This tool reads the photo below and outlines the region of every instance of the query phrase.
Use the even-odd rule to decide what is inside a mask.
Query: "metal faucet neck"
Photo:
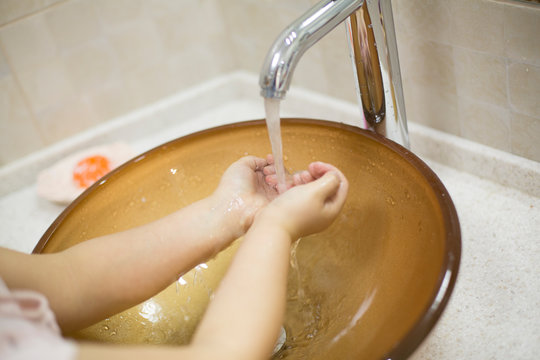
[[[347,29],[354,72],[356,79],[358,96],[364,117],[361,127],[373,130],[407,147],[409,144],[400,72],[390,0],[322,0],[282,31],[272,46],[265,59],[260,75],[259,83],[261,88],[261,95],[266,98],[284,99],[290,85],[295,67],[304,52],[338,25],[347,19]]]

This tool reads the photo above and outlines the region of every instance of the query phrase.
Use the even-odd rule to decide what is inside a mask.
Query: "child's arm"
[[[46,295],[63,331],[72,331],[89,325],[141,302],[165,288],[181,274],[216,254],[245,232],[251,224],[257,211],[277,194],[265,183],[262,168],[268,164],[263,158],[246,157],[232,164],[224,174],[217,190],[209,197],[192,204],[160,220],[126,231],[93,239],[56,254],[42,255],[29,255],[0,248],[0,274],[9,288],[34,289]]]
[[[283,321],[285,309],[287,275],[291,243],[301,237],[323,230],[331,224],[344,204],[348,188],[348,183],[344,176],[334,167],[320,162],[311,164],[309,168],[310,183],[292,188],[274,200],[258,214],[239,249],[226,275],[216,293],[196,333],[192,345],[213,348],[227,349],[238,359],[265,359],[270,356]]]
[[[144,346],[120,347],[102,346],[95,344],[85,344],[81,346],[80,356],[82,360],[96,358],[109,359],[185,359],[210,360],[217,359],[252,360],[269,358],[282,324],[285,308],[287,274],[291,243],[299,237],[323,230],[334,220],[344,203],[348,187],[347,179],[336,169],[325,163],[312,163],[309,168],[309,174],[303,174],[303,180],[295,179],[292,185],[307,184],[290,189],[261,210],[244,239],[197,330],[191,345],[186,347],[152,347]],[[270,169],[268,179],[272,184],[274,179]]]

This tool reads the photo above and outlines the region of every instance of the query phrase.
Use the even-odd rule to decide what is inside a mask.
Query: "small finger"
[[[308,172],[310,171],[305,170],[300,173],[300,177],[302,178],[303,183],[308,183],[313,181],[316,179]]]
[[[337,169],[333,166],[329,164],[322,162],[318,161],[316,162],[310,163],[308,167],[308,170],[312,176],[316,179],[320,178],[321,177],[326,173],[331,170],[335,170]]]
[[[267,161],[265,159],[254,156],[245,156],[238,161],[242,163],[243,163],[250,167],[253,171],[261,170],[262,169],[267,165]]]
[[[263,168],[263,174],[267,175],[271,175],[276,173],[275,166],[273,165],[268,165]]]
[[[277,180],[277,175],[273,174],[265,176],[265,182],[269,185],[274,186],[276,185],[278,181]]]
[[[271,165],[272,164],[274,164],[274,158],[272,154],[268,154],[266,157],[266,159],[267,163]]]

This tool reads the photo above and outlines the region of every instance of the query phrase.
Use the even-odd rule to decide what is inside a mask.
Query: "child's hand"
[[[260,217],[271,222],[276,226],[280,226],[287,231],[293,240],[303,236],[322,231],[331,224],[338,214],[344,204],[348,189],[348,182],[344,175],[334,166],[321,162],[314,162],[309,165],[308,170],[293,175],[288,184],[288,190],[274,200],[261,212]],[[269,185],[275,186],[275,170],[271,164],[265,168],[266,180]]]
[[[274,187],[266,182],[263,169],[269,165],[267,160],[253,156],[246,156],[231,164],[222,176],[221,180],[216,190],[212,196],[217,199],[219,204],[224,204],[226,213],[233,215],[231,222],[241,227],[238,231],[238,236],[243,235],[251,225],[255,216],[258,211],[278,195]]]

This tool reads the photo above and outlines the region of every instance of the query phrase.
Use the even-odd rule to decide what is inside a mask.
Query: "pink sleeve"
[[[12,359],[61,359],[75,359],[77,355],[77,348],[74,342],[63,339],[53,313],[49,307],[47,299],[43,295],[33,291],[16,290],[10,291],[0,277],[0,358],[5,360]]]

